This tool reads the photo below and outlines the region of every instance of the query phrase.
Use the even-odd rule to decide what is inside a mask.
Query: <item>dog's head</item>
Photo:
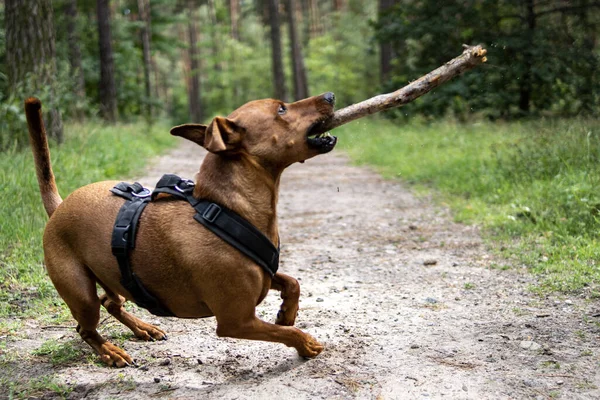
[[[296,162],[300,162],[320,154],[326,153],[332,150],[336,144],[337,138],[328,134],[318,134],[314,132],[319,124],[333,115],[335,100],[334,94],[330,92],[288,104],[278,100],[270,99],[252,101],[240,107],[227,117],[215,117],[209,125],[195,124],[178,125],[170,130],[172,135],[184,137],[204,147],[210,152],[223,157],[237,157],[244,155],[253,158],[267,167],[284,168]]]

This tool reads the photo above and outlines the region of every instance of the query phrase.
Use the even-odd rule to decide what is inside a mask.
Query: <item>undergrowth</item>
[[[369,118],[337,129],[341,145],[357,163],[374,165],[387,178],[399,178],[425,190],[434,189],[442,201],[450,205],[457,221],[482,225],[488,237],[509,257],[543,277],[539,290],[580,291],[585,289],[592,294],[597,293],[600,279],[600,122],[595,120],[542,120],[504,123],[481,122],[466,124],[444,121],[427,124],[419,123],[405,124]]]
[[[68,314],[46,275],[43,265],[42,234],[48,218],[43,208],[30,149],[25,148],[20,150],[13,149],[0,153],[0,218],[2,225],[0,240],[0,316],[32,315],[38,318],[66,318]],[[147,159],[174,144],[174,139],[169,135],[167,126],[159,125],[148,127],[142,123],[111,126],[104,126],[96,122],[91,122],[84,125],[66,125],[65,130],[65,143],[59,146],[51,143],[52,163],[59,190],[63,198],[80,186],[97,181],[111,179],[126,179],[141,169]]]

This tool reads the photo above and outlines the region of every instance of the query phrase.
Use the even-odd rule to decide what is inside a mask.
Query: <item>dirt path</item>
[[[111,369],[83,359],[55,367],[42,357],[26,358],[20,365],[21,373],[36,376],[52,373],[75,388],[70,398],[105,399],[119,398],[286,399],[415,399],[419,398],[486,399],[556,398],[573,399],[600,398],[599,303],[561,297],[541,298],[527,291],[533,277],[514,269],[504,270],[493,266],[503,264],[487,253],[476,228],[454,224],[446,211],[415,197],[398,182],[385,181],[368,169],[352,167],[339,151],[291,167],[283,176],[279,209],[282,246],[282,271],[299,279],[303,291],[297,325],[325,343],[326,349],[317,359],[304,361],[292,349],[276,344],[217,338],[214,319],[195,320],[159,319],[140,310],[137,314],[162,326],[170,335],[167,342],[147,343],[129,339],[122,345],[138,361],[140,368]],[[171,172],[192,178],[199,164],[203,151],[184,145],[160,159],[141,181],[151,187],[163,172]],[[32,321],[24,337],[6,344],[9,349],[26,353],[50,338],[73,343],[90,353],[72,330],[43,330]],[[263,318],[273,321],[280,301],[273,292],[257,310]],[[109,318],[103,322],[102,331],[118,339],[125,331]]]

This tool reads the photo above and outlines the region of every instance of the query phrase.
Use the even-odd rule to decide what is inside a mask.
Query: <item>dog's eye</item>
[[[281,115],[285,114],[287,112],[287,108],[282,104],[283,105],[280,105],[278,110],[278,114]]]

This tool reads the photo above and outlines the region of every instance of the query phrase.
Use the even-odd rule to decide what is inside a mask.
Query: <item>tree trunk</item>
[[[392,69],[391,67],[391,63],[393,59],[393,51],[392,44],[388,42],[380,42],[380,83],[383,84],[387,81]],[[397,0],[379,0],[378,11],[379,18],[381,21],[382,16],[385,16],[387,11],[396,4]]]
[[[230,24],[231,22],[231,35],[233,39],[238,41],[240,40],[239,31],[240,6],[240,0],[229,0]]]
[[[309,27],[310,37],[313,38],[320,36],[323,32],[323,27],[321,22],[321,18],[317,0],[305,0],[309,3],[307,4],[309,15]]]
[[[301,46],[298,36],[296,22],[295,20],[296,12],[295,0],[287,0],[287,7],[288,23],[290,42],[291,58],[293,70],[294,92],[294,100],[300,100],[308,97],[308,87],[306,73],[304,65],[304,60],[302,55]]]
[[[285,84],[285,78],[283,66],[283,60],[281,46],[280,19],[279,18],[279,0],[268,0],[269,10],[270,32],[272,48],[272,66],[273,72],[274,94],[275,98],[283,101],[287,101],[287,96]]]
[[[531,54],[534,44],[534,37],[536,26],[536,16],[534,8],[534,0],[525,0],[526,16],[525,20],[527,24],[525,35],[526,44],[524,54],[524,60],[523,65],[525,69],[520,80],[520,88],[519,109],[524,114],[528,114],[530,111],[530,105],[532,89],[532,74],[533,62]]]
[[[202,122],[202,112],[200,88],[200,66],[198,46],[198,35],[196,6],[194,0],[188,0],[188,28],[189,50],[190,71],[188,89],[190,122],[198,123]]]
[[[333,10],[337,12],[344,11],[346,6],[346,0],[333,0]]]
[[[85,83],[84,72],[82,66],[82,58],[79,44],[80,42],[80,38],[77,29],[77,20],[78,16],[77,11],[77,0],[67,0],[65,7],[65,12],[67,23],[67,32],[69,48],[69,58],[71,75],[75,81],[75,92],[80,104],[84,102],[86,94],[85,91]],[[81,110],[77,110],[76,115],[78,119],[83,119],[83,113]]]
[[[141,36],[143,59],[143,63],[146,103],[146,109],[145,111],[147,120],[151,120],[153,112],[151,102],[152,96],[151,75],[152,69],[150,43],[151,28],[150,19],[150,7],[149,0],[137,0],[138,6],[139,19],[143,22],[143,26],[141,30]]]
[[[100,84],[99,91],[101,116],[107,121],[113,123],[117,121],[117,107],[116,90],[114,74],[114,64],[111,40],[109,0],[97,0],[97,17],[99,40],[100,64]]]
[[[51,106],[46,116],[48,134],[60,142],[63,140],[63,130],[61,114],[55,106],[57,100],[54,88],[56,82],[55,35],[53,21],[53,12],[51,0],[30,0],[25,2],[17,0],[5,0],[6,52],[6,62],[9,84],[9,90],[14,94],[20,84],[24,84],[26,88],[31,88],[37,92],[50,87],[50,97],[49,102]],[[25,93],[17,93],[22,96]]]
[[[211,22],[211,45],[212,57],[214,60],[214,69],[216,73],[215,75],[220,78],[223,75],[220,73],[223,69],[223,59],[220,55],[220,50],[222,47],[221,39],[218,31],[219,23],[217,16],[216,8],[215,4],[215,0],[208,0],[207,2],[210,20]]]
[[[593,114],[594,110],[594,93],[598,93],[598,59],[596,50],[598,38],[597,29],[597,25],[591,21],[589,10],[589,4],[588,0],[582,0],[581,3],[582,8],[578,14],[580,24],[583,28],[584,35],[583,42],[583,48],[587,50],[587,54],[583,56],[583,64],[587,66],[585,73],[589,78],[584,84],[579,86],[577,91],[582,105],[582,111],[587,114]]]

